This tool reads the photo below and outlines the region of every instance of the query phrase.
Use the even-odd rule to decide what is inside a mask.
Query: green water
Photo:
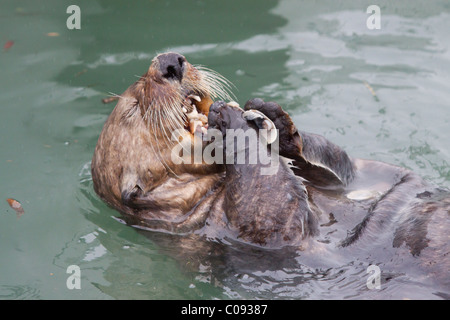
[[[276,101],[287,109],[300,129],[321,134],[345,148],[352,156],[379,160],[407,167],[440,187],[450,188],[450,1],[376,1],[381,9],[381,30],[368,30],[366,8],[374,1],[109,1],[4,1],[0,2],[0,41],[2,46],[11,40],[14,44],[0,53],[0,299],[213,299],[270,297],[275,298],[355,298],[365,286],[348,281],[356,270],[348,265],[323,277],[303,278],[294,269],[244,274],[229,273],[238,280],[217,285],[200,272],[187,271],[169,254],[160,250],[151,240],[115,219],[118,213],[104,205],[93,192],[89,166],[98,135],[114,104],[102,104],[101,99],[112,93],[120,94],[146,70],[154,54],[170,50],[184,54],[191,63],[206,65],[227,77],[237,87],[234,92],[239,104],[254,96]],[[76,3],[81,9],[81,30],[68,30],[66,7]],[[66,285],[68,266],[73,264],[81,267],[81,289],[69,290]],[[6,201],[7,197],[21,201],[25,214],[18,219]],[[418,287],[411,286],[416,298],[434,298],[433,290]],[[387,290],[376,297],[390,298],[394,292]],[[51,31],[59,35],[48,36]]]

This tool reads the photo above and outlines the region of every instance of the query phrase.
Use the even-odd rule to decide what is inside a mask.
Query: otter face
[[[214,71],[201,66],[192,66],[183,55],[172,52],[160,54],[153,59],[148,71],[134,86],[134,93],[143,118],[156,136],[169,138],[172,132],[183,128],[193,134],[197,131],[206,132],[208,126],[207,119],[209,108],[215,98],[230,99],[230,82]]]

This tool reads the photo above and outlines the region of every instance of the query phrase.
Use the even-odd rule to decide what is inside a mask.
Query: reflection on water
[[[321,134],[345,148],[352,156],[383,161],[407,167],[444,189],[450,187],[450,146],[448,102],[450,97],[450,7],[447,0],[381,2],[382,30],[366,29],[366,4],[362,1],[296,1],[292,0],[235,2],[207,1],[158,1],[140,2],[138,7],[126,3],[97,0],[82,2],[82,30],[69,32],[65,27],[67,1],[49,1],[44,4],[33,1],[3,1],[0,22],[3,43],[13,39],[14,45],[0,54],[2,68],[0,106],[2,113],[0,131],[1,195],[19,199],[27,213],[18,220],[4,201],[0,220],[1,251],[0,299],[77,298],[188,299],[268,298],[272,299],[449,298],[449,290],[441,290],[392,263],[381,264],[381,290],[369,290],[366,284],[368,266],[376,261],[364,255],[319,257],[321,252],[268,251],[244,246],[238,243],[221,243],[138,231],[120,222],[119,214],[101,202],[93,192],[89,166],[95,144],[104,122],[114,106],[101,104],[101,99],[111,93],[119,94],[146,71],[155,53],[170,50],[185,54],[192,63],[205,65],[223,74],[236,85],[235,94],[241,106],[249,98],[258,96],[266,100],[275,100],[288,110],[300,129]],[[78,264],[83,272],[81,292],[68,291],[65,285],[67,265]],[[203,255],[191,249],[193,245],[204,248]],[[59,37],[47,37],[48,32],[59,32]],[[388,254],[381,249],[373,255]]]

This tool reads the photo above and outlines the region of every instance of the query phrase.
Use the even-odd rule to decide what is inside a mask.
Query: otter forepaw
[[[275,125],[275,127],[279,130],[280,148],[280,154],[283,156],[295,159],[302,154],[302,140],[297,129],[288,113],[283,110],[281,106],[274,102],[266,102],[259,98],[255,98],[248,101],[244,106],[244,110],[254,109],[259,111],[266,115]]]

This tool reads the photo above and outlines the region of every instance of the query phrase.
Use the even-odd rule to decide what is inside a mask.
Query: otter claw
[[[231,101],[227,103],[228,105],[234,107],[238,107],[239,108],[240,107],[238,103],[234,101]]]
[[[265,129],[268,131],[263,131],[261,132],[268,144],[272,144],[276,139],[278,134],[277,129],[275,125],[266,115],[261,112],[257,110],[250,109],[250,110],[245,111],[242,115],[243,118],[248,121],[252,121],[256,124],[259,129]]]

